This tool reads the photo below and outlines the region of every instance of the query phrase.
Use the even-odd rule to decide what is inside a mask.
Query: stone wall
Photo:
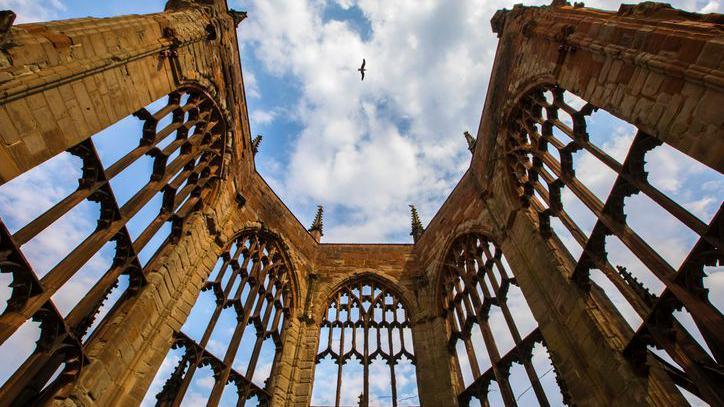
[[[273,405],[309,405],[311,394],[320,322],[329,297],[347,280],[371,276],[386,284],[403,298],[412,318],[420,401],[427,406],[456,405],[463,383],[448,350],[445,323],[440,314],[438,287],[443,259],[454,238],[471,231],[487,236],[501,247],[539,325],[553,361],[577,405],[682,404],[667,375],[638,375],[621,351],[630,330],[605,297],[595,292],[586,295],[570,281],[574,261],[551,239],[542,238],[532,209],[520,206],[505,160],[506,117],[522,93],[540,83],[556,83],[661,139],[703,163],[722,171],[724,83],[721,66],[724,43],[715,27],[723,18],[684,13],[659,5],[622,6],[618,14],[576,7],[520,7],[497,13],[492,24],[500,39],[471,165],[416,244],[318,244],[255,170],[235,28],[224,1],[170,1],[167,13],[99,19],[90,18],[14,26],[0,49],[0,184],[14,178],[184,84],[193,83],[204,87],[222,107],[229,126],[224,174],[204,196],[202,208],[187,219],[180,241],[161,250],[147,267],[148,284],[118,306],[94,334],[86,349],[89,360],[69,389],[57,395],[56,402],[68,405],[138,405],[173,341],[173,333],[182,327],[223,247],[243,228],[267,228],[282,238],[295,272],[294,307],[285,332],[282,358],[273,371]]]

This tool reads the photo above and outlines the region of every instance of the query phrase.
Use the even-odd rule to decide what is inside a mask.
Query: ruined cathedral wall
[[[308,291],[304,301],[302,314],[292,322],[299,335],[296,342],[285,349],[284,359],[292,361],[292,379],[287,390],[277,386],[273,401],[282,405],[292,405],[307,406],[311,401],[321,322],[327,310],[329,300],[341,287],[351,282],[362,280],[366,281],[373,280],[379,282],[400,297],[413,319],[419,312],[417,307],[420,300],[410,277],[414,272],[414,259],[413,246],[409,244],[319,244],[313,271],[306,279]],[[419,351],[415,348],[415,355]]]
[[[411,244],[320,244],[315,267],[316,279],[315,288],[311,300],[308,305],[309,316],[319,323],[326,311],[327,303],[330,297],[345,283],[370,276],[379,279],[397,293],[402,299],[411,315],[419,314],[419,305],[421,301],[416,291],[412,277],[415,273],[415,253]]]
[[[299,387],[311,386],[310,382],[305,382],[305,386],[300,386],[298,382],[314,366],[314,362],[305,361],[301,355],[305,345],[318,336],[319,328],[311,329],[303,322],[310,284],[309,275],[316,273],[315,262],[319,245],[300,222],[289,210],[264,180],[256,173],[251,177],[239,177],[235,180],[241,193],[245,197],[246,203],[237,213],[238,224],[249,224],[266,228],[276,233],[282,241],[291,262],[297,285],[295,292],[292,312],[286,322],[285,333],[282,339],[283,347],[280,359],[275,365],[275,371],[271,372],[272,384],[271,384],[272,405],[288,405],[293,397],[303,391]]]
[[[118,304],[84,346],[86,360],[77,378],[56,394],[58,403],[72,405],[134,405],[140,403],[172,343],[174,334],[183,325],[219,255],[240,231],[249,228],[266,228],[280,236],[286,246],[297,280],[295,301],[305,289],[303,276],[311,269],[316,243],[253,168],[253,156],[249,146],[249,127],[234,22],[222,2],[205,6],[171,5],[165,13],[107,18],[88,18],[14,26],[1,37],[3,51],[0,62],[0,125],[2,129],[0,149],[0,182],[4,183],[81,142],[153,102],[180,88],[190,86],[215,105],[224,127],[221,172],[201,194],[198,208],[183,220],[177,240],[161,249],[146,267],[144,284]]]
[[[317,255],[317,243],[305,228],[258,173],[254,173],[253,176],[239,175],[235,180],[236,187],[246,201],[242,208],[240,216],[246,219],[263,223],[265,227],[275,231],[284,238],[290,250],[290,254],[296,263],[300,279],[304,279],[312,270],[312,266]]]
[[[217,87],[223,87],[223,73],[213,63],[207,44],[208,33],[203,27],[211,22],[211,15],[201,8],[179,12],[140,16],[136,15],[104,19],[88,18],[42,23],[16,25],[5,35],[0,65],[2,72],[0,88],[0,124],[3,130],[0,151],[0,181],[5,182],[52,157],[174,90],[184,83],[200,84],[213,94]],[[171,64],[160,58],[161,51],[170,49],[173,43],[180,44],[177,49],[181,75],[175,76]]]
[[[36,396],[47,380],[34,378],[49,375],[63,362],[68,369],[42,396],[64,405],[139,405],[218,260],[242,230],[263,229],[279,241],[292,274],[292,307],[282,339],[283,349],[268,386],[273,405],[309,405],[321,322],[330,296],[345,283],[366,277],[381,283],[401,298],[410,312],[420,400],[425,405],[456,405],[463,384],[448,345],[448,327],[441,315],[440,283],[454,239],[469,233],[485,236],[501,248],[538,324],[557,372],[574,402],[581,405],[676,405],[684,403],[657,361],[648,361],[649,375],[638,373],[623,351],[633,332],[602,291],[584,291],[573,279],[576,263],[555,235],[546,237],[542,212],[524,201],[511,161],[512,118],[529,92],[541,86],[558,85],[714,169],[723,170],[723,120],[721,15],[702,16],[651,3],[623,7],[616,13],[568,6],[520,7],[497,13],[491,23],[500,40],[470,167],[415,245],[319,244],[255,170],[234,19],[223,0],[190,2],[170,1],[165,13],[16,25],[0,36],[0,185],[84,141],[83,148],[72,151],[83,164],[79,197],[100,204],[99,225],[92,236],[103,245],[115,239],[117,267],[108,271],[78,313],[84,318],[59,316],[51,297],[88,260],[79,249],[64,266],[50,271],[42,283],[24,263],[18,265],[34,290],[2,315],[4,339],[31,317],[43,323],[46,349],[33,355],[13,379],[3,400],[14,400],[36,387]],[[140,153],[160,158],[140,199],[120,208],[89,137],[135,112],[145,124],[153,124],[141,108],[182,88],[193,91],[215,123],[204,146],[215,154],[206,177],[194,162],[196,200],[189,211],[175,212],[178,185],[167,188],[165,153],[151,149],[160,128],[133,135],[150,148]],[[174,225],[168,241],[144,267],[137,266],[140,248],[133,247],[124,224],[160,190],[170,193],[171,213],[165,205],[156,219]],[[82,339],[119,275],[111,273],[121,268],[132,276],[129,289],[88,339]],[[18,235],[4,239],[4,253],[21,254]],[[26,235],[34,236],[58,219],[45,215]],[[190,126],[177,101],[166,106]],[[102,197],[91,196],[91,188],[106,188]],[[56,213],[65,213],[75,206],[63,203]],[[194,159],[202,153],[185,143]]]
[[[252,199],[241,205],[237,199],[237,190],[233,182],[223,182],[217,187],[214,202],[192,217],[185,226],[186,231],[178,244],[166,250],[158,259],[159,269],[149,274],[149,285],[143,288],[136,299],[126,303],[97,335],[96,346],[90,345],[89,350],[95,361],[85,368],[71,396],[83,405],[116,403],[133,405],[140,403],[174,340],[174,332],[180,331],[219,256],[242,230],[265,229],[278,236],[286,250],[295,278],[294,306],[284,338],[285,352],[273,375],[275,381],[272,387],[286,390],[294,361],[292,356],[298,333],[298,319],[306,292],[306,275],[313,266],[309,256],[316,243],[312,238],[284,206]],[[245,181],[250,192],[256,189],[272,192],[259,176]],[[128,355],[128,366],[116,359],[119,349],[122,355]]]
[[[516,7],[511,11],[500,11],[491,22],[500,39],[469,176],[476,177],[475,185],[487,185],[471,196],[482,196],[491,227],[498,228],[498,241],[540,327],[553,361],[576,402],[598,404],[623,403],[679,404],[684,402],[674,390],[669,378],[652,369],[649,376],[638,375],[622,354],[625,341],[632,333],[608,299],[594,288],[588,296],[570,280],[576,261],[560,249],[556,237],[544,238],[534,208],[522,208],[509,162],[511,129],[509,118],[524,94],[541,85],[558,85],[708,165],[721,170],[722,118],[712,113],[720,104],[721,94],[717,89],[720,78],[715,55],[721,55],[721,43],[711,22],[721,17],[696,15],[653,4],[637,7],[623,6],[618,13],[570,7]],[[438,215],[456,211],[445,204]]]
[[[219,184],[214,192],[218,194],[213,204],[191,216],[184,225],[185,231],[177,244],[166,248],[159,253],[154,260],[155,267],[147,276],[148,284],[113,313],[112,317],[98,329],[88,347],[90,362],[84,369],[65,402],[66,405],[136,405],[140,403],[173,342],[173,333],[180,330],[195,302],[223,247],[244,224],[238,221],[235,210],[237,206],[228,184]],[[226,224],[228,227],[218,228],[215,224]]]
[[[231,44],[219,44],[218,36],[211,39],[210,33],[218,22],[210,9],[188,9],[178,12],[101,19],[89,18],[14,26],[3,37],[0,125],[3,129],[0,150],[0,181],[5,182],[62,152],[182,86],[190,85],[204,93],[224,110],[227,96],[224,73],[214,61],[220,58],[216,51]],[[184,321],[219,250],[207,228],[207,217],[215,209],[222,215],[232,213],[224,209],[234,204],[224,181],[216,180],[215,185],[203,193],[206,213],[197,212],[185,219],[184,232],[177,243],[160,251],[148,265],[147,281],[136,293],[118,306],[85,347],[87,361],[75,382],[61,393],[68,403],[84,405],[138,404],[170,345],[171,335]]]
[[[583,295],[570,279],[574,262],[549,239],[541,237],[539,222],[531,208],[522,208],[507,159],[508,117],[524,93],[542,84],[557,84],[590,102],[658,137],[697,159],[720,169],[721,138],[714,137],[721,129],[721,119],[713,115],[711,102],[722,96],[716,90],[718,62],[711,60],[720,45],[707,19],[659,6],[622,9],[619,13],[565,7],[518,8],[495,15],[492,24],[500,39],[471,167],[431,222],[416,246],[417,262],[430,281],[429,316],[435,318],[438,299],[435,294],[443,260],[451,241],[461,234],[472,231],[487,235],[501,247],[541,329],[553,361],[576,401],[583,403],[605,404],[615,402],[680,403],[681,399],[664,389],[671,384],[667,378],[652,374],[648,379],[637,375],[621,353],[625,336],[632,334],[608,299],[594,292],[589,296]],[[462,386],[453,374],[450,379],[459,392]],[[695,79],[704,72],[711,74],[704,81]],[[687,32],[683,35],[680,20],[686,20]]]
[[[722,171],[724,167],[719,151],[724,147],[721,137],[722,119],[716,109],[722,103],[720,57],[724,49],[718,29],[722,20],[721,14],[696,14],[674,9],[662,3],[646,3],[636,6],[622,5],[618,12],[613,12],[567,6],[559,7],[514,7],[512,11],[500,12],[492,19],[493,29],[499,37],[496,73],[500,79],[491,80],[488,95],[492,100],[486,104],[486,111],[494,116],[503,115],[517,102],[517,96],[541,83],[555,83],[596,106],[634,125],[703,163]]]
[[[488,236],[496,240],[498,236],[493,221],[487,212],[481,196],[482,189],[468,170],[432,219],[415,246],[416,261],[420,274],[420,282],[417,288],[417,294],[420,299],[420,313],[413,328],[415,349],[424,357],[418,358],[418,377],[420,400],[426,405],[458,405],[457,395],[465,387],[461,380],[461,373],[448,348],[448,334],[445,320],[441,315],[442,310],[438,289],[440,274],[445,272],[444,259],[453,241],[464,234],[475,233]]]

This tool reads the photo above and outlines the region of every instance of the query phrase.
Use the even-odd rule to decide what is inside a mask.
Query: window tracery
[[[317,368],[315,373],[313,405],[320,402],[326,395],[318,396],[323,380],[336,378],[335,397],[322,404],[345,405],[352,403],[364,406],[377,403],[384,405],[406,405],[417,400],[417,386],[412,367],[415,363],[409,316],[406,308],[397,295],[374,279],[355,279],[339,289],[330,297],[320,328],[319,351],[316,357]],[[319,363],[330,359],[336,366],[336,372],[326,375]],[[374,378],[373,373],[384,377],[385,389],[370,388]],[[344,379],[352,381],[362,375],[361,388],[343,383]],[[404,388],[400,384],[400,374],[405,374],[404,380],[411,384]],[[351,365],[357,362],[361,364],[361,373]]]
[[[38,324],[40,333],[36,349],[0,389],[0,405],[20,405],[53,394],[75,378],[86,362],[85,346],[104,314],[113,308],[109,298],[117,302],[136,293],[145,283],[145,274],[153,267],[154,255],[162,248],[176,243],[182,231],[184,219],[198,208],[212,182],[221,172],[225,130],[225,124],[218,106],[202,91],[194,87],[183,87],[123,120],[124,125],[142,127],[141,134],[121,140],[115,132],[113,143],[128,143],[129,138],[137,142],[125,151],[117,148],[105,156],[98,151],[99,134],[85,140],[58,156],[68,165],[77,162],[80,175],[76,188],[27,223],[10,225],[0,219],[0,272],[11,275],[11,288],[4,311],[0,317],[0,344],[23,334],[27,324]],[[77,245],[63,241],[64,257],[44,270],[34,262],[41,255],[29,260],[25,252],[45,232],[79,213],[90,214],[97,222]],[[132,166],[140,184],[136,190],[119,191],[114,184]],[[82,273],[84,285],[82,297],[69,303],[63,290]],[[99,257],[108,257],[108,269],[88,276],[85,269]],[[25,174],[3,185],[3,191],[12,190],[16,180],[22,181]],[[55,190],[45,192],[52,198],[59,191]],[[137,166],[143,160],[150,162],[150,166]],[[44,164],[28,172],[42,171]]]
[[[518,288],[515,276],[510,273],[501,250],[484,236],[471,233],[460,236],[452,243],[445,258],[440,280],[440,299],[448,337],[448,347],[458,366],[458,381],[466,386],[459,394],[460,405],[488,405],[498,396],[506,406],[515,405],[531,388],[533,396],[523,404],[536,403],[543,406],[551,405],[551,398],[562,397],[562,402],[567,402],[566,390],[559,378],[558,385],[550,383],[548,389],[560,387],[561,394],[547,394],[540,380],[554,370],[552,364],[547,372],[541,371],[543,363],[534,365],[534,361],[547,359],[542,353],[545,349],[544,340]],[[517,368],[516,364],[525,370],[511,377],[511,371]],[[495,317],[501,317],[506,323],[493,326]],[[500,349],[504,346],[510,349],[504,353]],[[521,327],[528,328],[529,332],[522,331]]]
[[[524,95],[510,117],[510,131],[506,147],[510,165],[523,205],[534,208],[543,237],[553,237],[563,251],[571,254],[574,266],[571,278],[586,292],[594,284],[605,288],[606,293],[623,313],[635,331],[626,343],[624,353],[644,375],[647,371],[647,357],[653,357],[661,362],[676,385],[714,404],[724,403],[724,395],[720,385],[721,377],[724,339],[724,320],[720,311],[711,302],[703,282],[707,268],[717,268],[721,263],[722,216],[721,203],[708,224],[651,182],[667,163],[651,168],[645,164],[655,158],[656,149],[669,148],[658,139],[637,128],[629,146],[620,152],[612,146],[594,143],[597,134],[591,134],[590,120],[597,107],[556,86],[540,86]],[[692,247],[676,267],[668,254],[655,249],[650,235],[645,238],[642,231],[634,228],[641,211],[635,212],[630,207],[637,200],[645,200],[648,204],[646,211],[657,213],[657,225],[647,224],[647,228],[662,228],[669,219],[692,236]],[[580,178],[592,163],[612,174],[610,187],[602,191]],[[631,258],[633,266],[616,265],[612,259],[622,252]],[[580,222],[582,212],[590,214],[591,222]],[[580,154],[587,154],[590,162],[583,163]]]
[[[209,366],[213,372],[214,383],[208,398],[208,405],[214,406],[223,401],[243,406],[253,398],[258,405],[268,405],[271,399],[270,381],[281,353],[285,324],[290,315],[293,288],[290,267],[286,258],[285,248],[275,236],[262,230],[251,230],[241,234],[220,257],[216,266],[202,289],[202,295],[207,292],[213,296],[213,303],[197,301],[187,324],[176,335],[172,349],[183,349],[182,357],[156,397],[158,406],[178,406],[187,395],[199,369]],[[205,326],[198,340],[183,331],[196,327],[202,321],[196,318],[199,314],[204,321],[201,326]],[[236,316],[230,326],[220,322],[223,311],[232,309]],[[222,330],[232,331],[228,340],[213,344],[213,335]],[[264,359],[263,350],[265,345],[273,346],[273,355]],[[224,390],[231,384],[236,389],[237,397]],[[259,367],[264,363],[270,366],[268,370]],[[212,310],[207,309],[209,304],[214,306]]]

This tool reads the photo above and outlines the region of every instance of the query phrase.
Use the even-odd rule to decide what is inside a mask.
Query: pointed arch
[[[377,398],[389,401],[395,406],[402,397],[398,389],[395,366],[402,362],[416,363],[412,343],[411,320],[406,301],[398,290],[384,279],[374,274],[369,273],[344,279],[330,289],[325,301],[326,307],[321,314],[319,345],[316,360],[317,365],[328,357],[336,366],[336,388],[334,400],[330,397],[325,403],[337,406],[350,402],[358,403],[365,406]],[[382,394],[370,389],[370,372],[375,361],[389,365],[389,394]],[[351,360],[359,361],[362,368],[362,388],[343,391],[343,376],[349,377],[344,367]],[[322,381],[331,375],[315,374],[315,386],[320,386]],[[343,392],[350,400],[342,400]]]
[[[715,199],[707,210],[694,210],[683,196],[700,194],[695,189],[672,191],[664,181],[672,176],[661,169],[673,162],[688,163],[690,174],[680,174],[676,182],[685,185],[722,182],[722,167],[691,151],[669,135],[639,121],[632,120],[626,112],[605,109],[553,81],[531,86],[517,98],[505,121],[507,128],[499,136],[506,152],[507,176],[519,204],[536,225],[540,236],[568,262],[570,280],[589,298],[598,298],[612,310],[602,312],[609,326],[621,326],[615,336],[625,343],[623,355],[636,366],[642,366],[652,357],[677,385],[713,404],[722,399],[721,387],[709,372],[721,369],[724,343],[724,319],[707,287],[707,273],[721,263],[722,203]],[[677,254],[660,241],[676,237]],[[601,126],[602,121],[618,129],[618,135]],[[658,355],[652,348],[665,351]]]
[[[289,257],[288,248],[279,235],[263,227],[249,227],[241,230],[226,244],[215,266],[203,287],[201,292],[209,292],[214,296],[213,309],[202,309],[198,313],[211,315],[203,322],[193,320],[198,311],[195,305],[189,318],[192,324],[205,323],[206,328],[198,341],[184,333],[184,328],[175,334],[175,341],[172,348],[184,348],[183,357],[157,396],[158,405],[178,405],[189,390],[195,371],[206,365],[212,365],[214,373],[214,381],[209,400],[209,405],[217,405],[229,384],[235,388],[241,405],[248,399],[255,398],[263,404],[271,401],[270,380],[276,373],[276,366],[282,352],[286,325],[291,318],[296,300],[297,282],[296,273]],[[219,326],[220,316],[225,309],[231,309],[236,315],[234,326]],[[230,339],[224,343],[213,343],[212,334],[220,329],[232,332]],[[270,347],[274,351],[264,360],[264,350]]]
[[[89,361],[89,348],[102,328],[120,307],[143,291],[150,273],[158,269],[164,256],[178,245],[190,218],[202,208],[212,203],[213,192],[223,171],[229,125],[216,98],[200,84],[189,82],[95,134],[75,135],[81,140],[58,154],[38,155],[47,161],[28,171],[28,176],[49,171],[58,175],[44,189],[62,187],[50,201],[49,207],[32,216],[29,222],[15,222],[8,216],[0,220],[0,272],[10,274],[13,280],[6,310],[0,316],[0,345],[11,339],[27,321],[38,322],[43,339],[0,390],[0,404],[21,404],[66,393]],[[54,230],[59,222],[78,222],[87,226],[79,229],[77,239],[64,239],[56,258],[48,258],[48,250],[33,254],[32,246]],[[6,192],[22,181],[20,177],[1,184]],[[125,138],[117,137],[117,131],[125,126],[130,129]],[[52,170],[54,160],[68,163],[59,170]],[[67,298],[67,305],[63,305],[59,298]],[[82,281],[82,287],[72,288]]]
[[[441,315],[445,319],[449,351],[457,364],[456,375],[463,388],[458,391],[460,405],[468,406],[474,397],[482,404],[490,403],[490,395],[501,397],[506,405],[514,405],[527,390],[522,390],[527,386],[536,397],[529,402],[536,402],[542,406],[550,405],[549,397],[560,397],[544,390],[541,380],[553,367],[547,372],[542,372],[534,366],[534,348],[539,345],[545,346],[544,338],[536,325],[529,308],[518,288],[516,279],[509,267],[499,246],[486,235],[469,232],[460,235],[453,240],[445,255],[436,288]],[[527,322],[520,316],[525,313],[530,314],[530,333],[520,329],[521,322]],[[510,377],[515,363],[526,372],[518,378]],[[517,290],[519,299],[513,305],[511,301],[510,290]],[[566,402],[566,389],[559,379],[562,401]],[[495,392],[496,384],[499,392]]]

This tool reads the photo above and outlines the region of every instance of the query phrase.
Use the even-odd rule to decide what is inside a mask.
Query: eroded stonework
[[[83,168],[77,191],[17,231],[0,224],[0,270],[13,276],[12,294],[0,319],[0,339],[3,343],[30,319],[41,325],[37,349],[0,390],[0,405],[52,404],[71,405],[139,405],[171,347],[185,351],[158,397],[159,405],[179,405],[195,369],[211,367],[215,382],[209,405],[217,405],[227,385],[265,405],[310,405],[321,327],[332,296],[343,287],[367,281],[390,290],[404,307],[412,335],[420,404],[428,406],[467,405],[474,397],[485,402],[495,382],[505,405],[517,404],[507,379],[513,367],[524,366],[539,405],[550,404],[531,361],[533,346],[543,346],[550,358],[563,401],[569,405],[687,405],[677,386],[716,406],[724,404],[722,368],[724,321],[703,287],[704,268],[721,262],[722,221],[718,213],[706,223],[647,182],[646,153],[664,143],[714,170],[724,172],[724,16],[687,13],[656,2],[622,6],[616,13],[560,2],[544,7],[519,6],[497,12],[490,23],[499,43],[477,137],[467,136],[472,156],[469,168],[426,229],[413,224],[414,244],[322,244],[321,214],[310,231],[300,223],[255,170],[254,157],[259,142],[252,143],[236,36],[245,14],[228,11],[222,0],[169,1],[164,13],[99,19],[91,18],[11,26],[12,15],[3,13],[0,34],[0,183],[6,183],[61,153],[76,156]],[[251,372],[238,371],[231,365],[240,342],[232,340],[225,355],[214,355],[180,330],[202,292],[213,292],[218,313],[234,309],[240,331],[256,328],[260,344],[269,337],[276,345],[271,376],[262,387],[251,382]],[[695,233],[697,243],[679,268],[672,267],[627,225],[624,199],[635,194],[645,195]],[[20,247],[85,199],[99,205],[98,228],[45,275],[38,274],[26,260]],[[589,140],[585,121],[597,108],[637,127],[638,133],[626,159],[619,163]],[[106,243],[115,248],[113,263],[66,316],[57,310],[52,297]],[[508,328],[518,331],[505,302],[509,290],[520,290],[537,324],[530,334],[517,333],[512,350],[498,353],[488,321],[491,310],[503,312]],[[138,145],[112,165],[101,162],[91,136],[131,114],[143,123]],[[616,172],[612,196],[600,200],[575,176],[573,154],[587,150]],[[654,296],[627,269],[608,263],[606,241],[616,237],[659,279],[665,289]],[[118,200],[108,181],[142,157],[153,161],[148,183],[126,202]],[[636,330],[629,326],[606,292],[589,278],[598,269],[618,288],[643,322]],[[569,219],[560,194],[566,188],[576,194],[596,217],[594,230],[587,236]],[[125,224],[157,194],[162,195],[161,211],[134,241]],[[559,220],[573,235],[583,252],[574,258],[550,224]],[[682,308],[688,312],[710,352],[672,314]],[[121,278],[129,284],[107,315],[99,311]],[[473,384],[464,385],[458,343],[473,363]],[[160,230],[165,243],[143,264],[141,251]],[[166,96],[161,110],[149,111],[144,107]],[[477,355],[488,354],[490,366],[477,366]],[[582,105],[573,107],[564,94],[580,97]],[[674,364],[650,351],[655,347],[667,353]],[[481,329],[486,347],[470,339]]]

